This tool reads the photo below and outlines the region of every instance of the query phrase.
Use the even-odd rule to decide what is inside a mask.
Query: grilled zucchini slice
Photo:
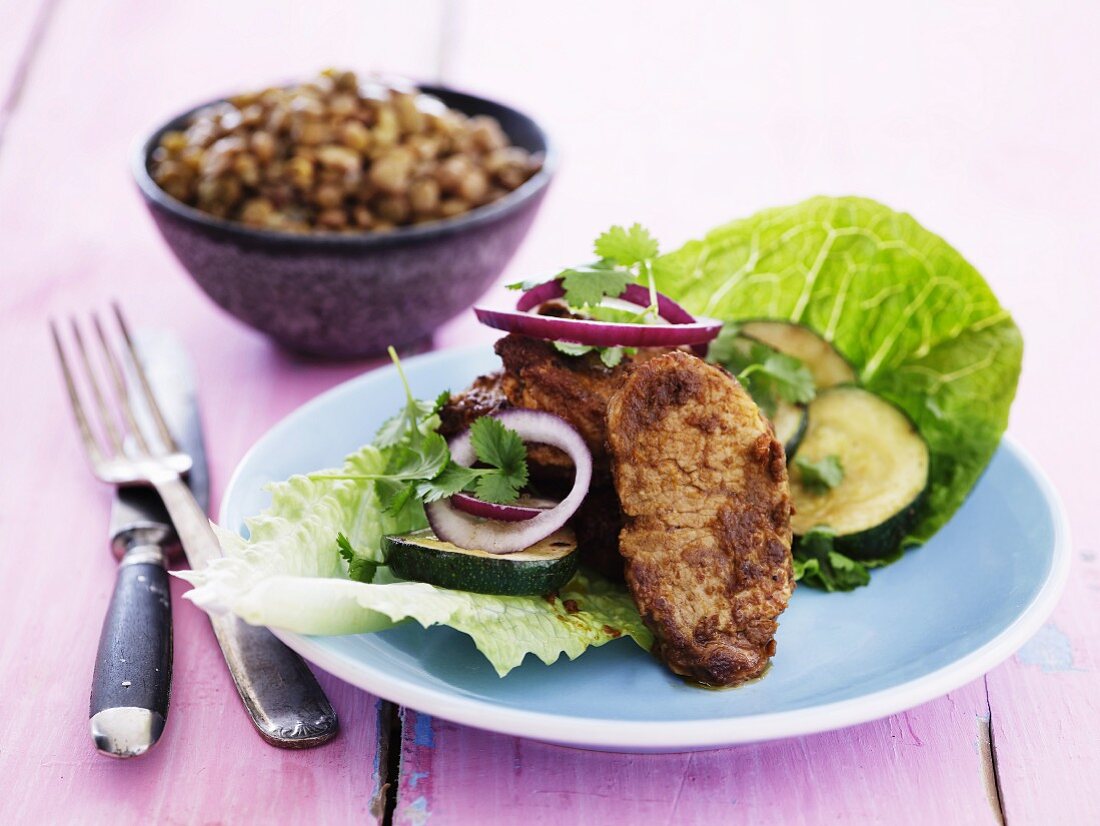
[[[525,550],[509,554],[491,554],[481,550],[465,549],[437,538],[429,528],[402,535],[384,537],[382,542],[387,564],[395,575],[403,579],[424,582],[443,588],[496,595],[542,595],[555,591],[564,586],[576,572],[579,560],[576,538],[571,528],[565,527]]]
[[[783,444],[786,456],[793,456],[799,447],[808,425],[808,412],[806,406],[792,403],[780,398],[777,404],[775,414],[771,419],[778,441]]]
[[[795,323],[780,321],[751,321],[740,325],[739,330],[742,335],[765,344],[780,352],[798,359],[811,371],[816,388],[822,390],[836,385],[856,383],[856,376],[852,367],[831,344],[809,328]]]
[[[794,454],[805,431],[808,419],[805,405],[797,404],[781,398],[777,401],[775,412],[771,419],[778,441],[784,445],[785,453],[788,457]],[[731,348],[730,358],[714,357],[713,350],[711,361],[720,364],[736,375],[742,365],[738,359],[750,360],[753,346],[762,347],[769,352],[776,352],[774,347],[739,334],[724,339],[725,345]]]
[[[804,535],[817,526],[827,526],[836,532],[835,549],[854,558],[873,559],[894,553],[917,515],[929,484],[929,448],[909,418],[892,403],[855,386],[839,386],[820,393],[809,405],[809,423],[797,455],[816,463],[832,455],[839,457],[844,478],[833,488],[822,492],[803,483],[801,471],[792,463],[790,481],[792,502],[795,510],[791,525],[796,536]]]

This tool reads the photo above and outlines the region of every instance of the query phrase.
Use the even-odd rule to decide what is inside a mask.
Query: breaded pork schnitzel
[[[657,637],[653,652],[675,672],[710,686],[731,686],[762,674],[774,652],[778,617],[786,607],[793,588],[789,492],[784,453],[769,424],[745,390],[727,372],[683,352],[670,352],[651,359],[634,369],[611,398],[607,415],[607,429],[614,479],[625,520],[619,539],[627,583],[645,623]]]

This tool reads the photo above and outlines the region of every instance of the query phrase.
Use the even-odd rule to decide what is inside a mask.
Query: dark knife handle
[[[130,757],[143,754],[157,742],[163,730],[168,711],[173,653],[170,592],[163,553],[157,545],[136,545],[120,561],[115,587],[102,628],[93,678],[90,702],[90,724],[94,742],[99,752],[117,757]]]

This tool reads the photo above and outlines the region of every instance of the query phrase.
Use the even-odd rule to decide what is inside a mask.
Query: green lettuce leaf
[[[383,510],[372,484],[297,477],[270,486],[272,506],[247,522],[249,539],[215,525],[224,556],[200,571],[180,571],[177,575],[196,586],[184,596],[208,612],[232,612],[248,622],[306,634],[331,635],[381,631],[409,618],[425,626],[446,625],[468,634],[502,677],[531,653],[548,665],[564,655],[572,659],[591,648],[625,635],[647,650],[653,642],[626,590],[593,575],[579,574],[555,597],[503,597],[448,590],[421,583],[396,581],[384,566],[377,569],[373,582],[352,581],[348,573],[363,572],[383,561],[379,542],[385,533],[403,533],[426,525],[420,502],[395,514]],[[345,459],[343,474],[379,474],[386,468],[386,453],[369,445]]]
[[[909,217],[868,199],[818,197],[792,206],[769,209],[716,229],[655,262],[657,287],[693,312],[730,321],[764,318],[797,321],[817,331],[853,364],[862,385],[899,405],[914,421],[931,450],[931,491],[919,522],[904,544],[918,544],[930,538],[957,510],[992,457],[1007,424],[1021,366],[1023,342],[1017,327],[978,272],[951,245]]]
[[[796,544],[793,550],[793,567],[795,579],[810,586],[828,591],[849,591],[868,585],[870,581],[868,566],[834,550],[834,532],[825,528],[814,528]]]

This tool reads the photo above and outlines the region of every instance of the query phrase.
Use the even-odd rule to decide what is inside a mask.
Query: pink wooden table
[[[1094,270],[1100,258],[1100,108],[1097,104],[1099,11],[1080,4],[939,3],[890,12],[877,2],[793,5],[554,3],[552,13],[508,3],[287,2],[0,0],[0,382],[5,406],[0,438],[0,617],[8,633],[0,652],[0,823],[112,822],[683,823],[1100,823],[1100,549],[1095,528],[1100,289]],[[286,355],[216,311],[192,286],[158,239],[126,176],[128,146],[135,133],[190,102],[237,86],[302,75],[328,64],[383,68],[447,80],[519,103],[545,119],[561,143],[566,163],[535,230],[507,275],[540,273],[583,256],[594,233],[612,221],[643,221],[671,246],[723,220],[820,192],[867,194],[909,211],[950,239],[986,274],[1025,332],[1028,354],[1011,430],[1044,464],[1066,501],[1076,537],[1072,579],[1053,618],[1018,655],[983,678],[939,700],[882,721],[819,736],[691,755],[617,756],[574,751],[485,733],[392,708],[326,675],[320,675],[343,721],[340,739],[319,750],[292,754],[269,748],[250,730],[203,617],[173,589],[177,648],[172,712],[163,743],[141,761],[113,762],[94,755],[86,734],[87,694],[96,638],[114,573],[103,542],[109,493],[84,471],[47,348],[45,319],[122,299],[132,315],[179,331],[199,366],[216,501],[233,466],[256,437],[300,403],[372,364],[319,365]],[[492,337],[461,319],[439,331],[437,346]]]

